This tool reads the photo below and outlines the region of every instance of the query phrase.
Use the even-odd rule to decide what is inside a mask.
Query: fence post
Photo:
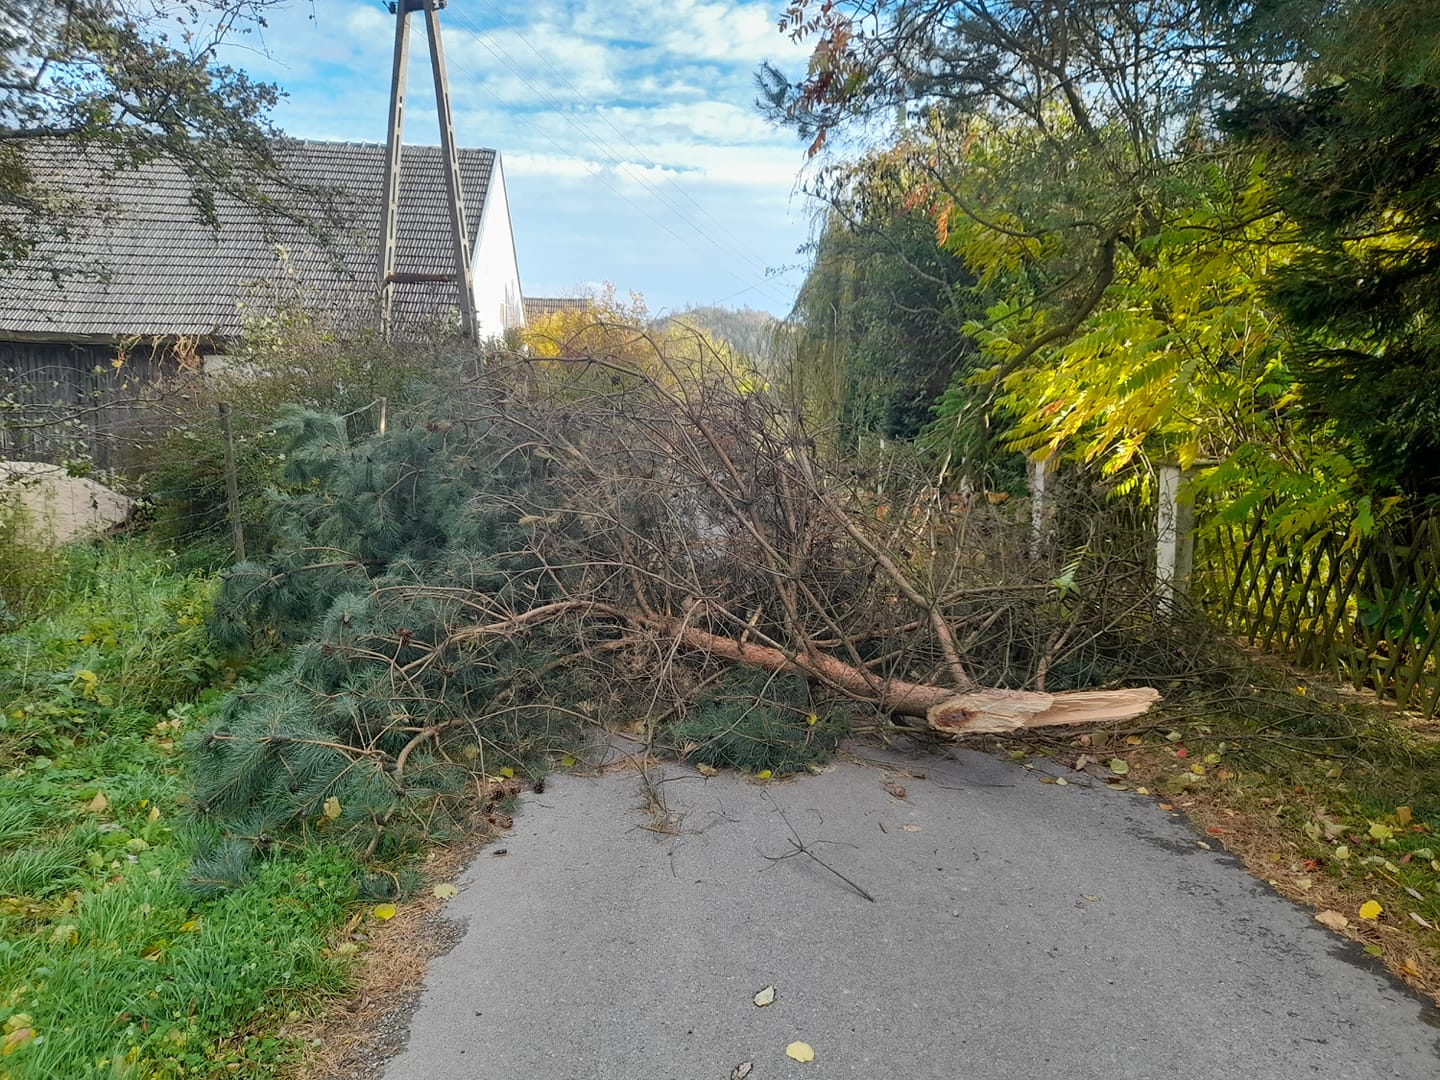
[[[1041,459],[1028,459],[1027,464],[1027,478],[1031,503],[1031,528],[1030,555],[1033,561],[1039,559],[1043,548],[1045,515],[1045,496],[1048,479],[1051,473],[1054,458],[1053,454]]]
[[[230,420],[230,405],[222,401],[218,407],[224,454],[225,484],[235,552],[237,562],[244,562],[246,558],[244,530],[240,512],[237,471],[235,465],[233,443]]]
[[[1165,463],[1158,466],[1157,503],[1157,527],[1155,561],[1155,575],[1160,606],[1167,609],[1173,604],[1176,594],[1186,592],[1193,565],[1194,506],[1191,500],[1181,500],[1181,488],[1185,475],[1177,464]]]

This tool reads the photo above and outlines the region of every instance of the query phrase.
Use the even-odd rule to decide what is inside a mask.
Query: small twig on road
[[[776,863],[803,854],[846,884],[863,898],[872,903],[876,902],[874,897],[857,883],[818,857],[800,837],[782,808],[772,797],[767,796],[785,823],[791,835],[789,842],[794,850],[778,856],[770,856],[760,851],[761,857],[772,863]],[[821,840],[816,843],[830,842]]]

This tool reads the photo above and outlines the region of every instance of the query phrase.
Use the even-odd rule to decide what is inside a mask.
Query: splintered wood
[[[1149,686],[1127,689],[1047,693],[994,689],[955,696],[930,708],[925,719],[932,729],[953,734],[1007,733],[1017,729],[1126,720],[1142,715],[1160,698],[1159,692]]]

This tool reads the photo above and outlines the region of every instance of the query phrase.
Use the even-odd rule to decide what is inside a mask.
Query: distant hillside
[[[773,334],[780,321],[767,312],[749,308],[734,309],[715,306],[699,306],[670,316],[665,322],[688,326],[704,331],[725,342],[738,351],[758,361],[767,361],[773,353]]]

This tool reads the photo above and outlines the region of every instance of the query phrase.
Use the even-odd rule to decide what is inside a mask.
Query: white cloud
[[[734,298],[779,312],[787,309],[800,275],[769,280],[764,267],[793,264],[809,229],[809,209],[794,187],[804,154],[798,139],[770,128],[754,109],[753,69],[767,57],[794,66],[805,53],[774,28],[782,0],[675,0],[663,7],[648,0],[487,0],[487,4],[452,3],[442,14],[457,132],[462,144],[496,147],[503,153],[524,288],[532,294],[564,292],[578,281],[612,280],[620,289],[641,289],[655,309]],[[379,0],[314,0],[276,10],[265,38],[269,56],[233,49],[224,58],[280,85],[291,94],[276,115],[286,129],[298,136],[376,141],[384,139],[394,19]],[[422,19],[414,18],[406,128],[408,141],[434,143],[438,138]]]

